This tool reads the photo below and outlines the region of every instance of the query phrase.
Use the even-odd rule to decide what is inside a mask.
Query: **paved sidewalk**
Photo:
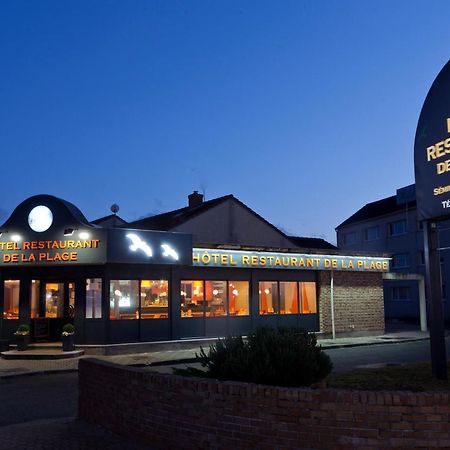
[[[88,450],[151,450],[151,447],[134,442],[129,439],[114,435],[103,429],[81,420],[76,419],[72,417],[67,418],[39,420],[11,425],[0,428],[1,433],[0,450],[79,450],[83,449]]]
[[[185,362],[195,358],[195,353],[199,351],[199,347],[179,350],[164,350],[141,353],[109,356],[97,355],[85,355],[77,358],[63,359],[28,359],[24,360],[4,359],[0,358],[0,379],[13,376],[28,375],[39,373],[50,373],[64,371],[76,371],[78,368],[78,363],[81,358],[88,357],[93,357],[124,365],[140,365],[144,366],[152,364],[174,364],[178,362]],[[398,331],[376,336],[354,337],[341,337],[334,340],[319,338],[318,342],[324,349],[331,348],[350,347],[368,345],[395,344],[395,343],[428,339],[429,333],[412,330],[405,331]],[[62,352],[59,350],[54,350],[54,352]]]

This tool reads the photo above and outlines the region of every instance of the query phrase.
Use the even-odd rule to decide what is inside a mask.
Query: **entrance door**
[[[75,286],[73,282],[68,282],[40,280],[33,280],[31,294],[31,314],[33,329],[33,336],[35,341],[61,341],[62,326],[67,323],[73,323],[75,303]]]

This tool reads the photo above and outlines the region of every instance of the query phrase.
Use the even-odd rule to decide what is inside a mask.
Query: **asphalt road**
[[[48,419],[75,416],[77,415],[78,387],[78,373],[73,373],[35,375],[5,378],[0,379],[0,427],[12,424],[26,422],[39,419]]]
[[[75,418],[77,414],[78,384],[78,373],[71,373],[25,376],[6,379],[0,379],[0,450],[58,450],[62,449],[73,450],[77,449],[90,450],[151,450],[150,445],[135,442],[132,438],[115,435],[102,428]]]
[[[334,372],[342,372],[365,366],[376,364],[393,364],[410,363],[430,360],[430,345],[429,340],[400,343],[394,343],[382,345],[376,345],[335,349],[327,349],[325,350],[332,360]],[[450,337],[446,341],[447,354],[449,358]]]

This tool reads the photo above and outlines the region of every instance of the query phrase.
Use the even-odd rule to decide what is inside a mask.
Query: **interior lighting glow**
[[[126,297],[121,297],[119,301],[119,307],[130,307],[131,305],[130,297]]]
[[[114,291],[114,294],[117,296],[122,296],[122,295],[121,291],[117,289],[117,290]]]

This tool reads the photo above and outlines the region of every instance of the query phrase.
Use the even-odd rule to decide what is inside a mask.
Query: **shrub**
[[[67,335],[72,334],[75,332],[75,328],[73,324],[69,323],[67,324],[65,324],[62,329],[63,333]]]
[[[26,324],[23,324],[19,325],[15,333],[17,335],[28,335],[30,332],[30,326]]]
[[[302,329],[291,327],[281,327],[277,328],[265,327],[259,327],[245,340],[241,337],[228,337],[224,339],[219,339],[216,344],[211,346],[207,354],[202,347],[199,355],[196,355],[198,360],[207,370],[206,375],[214,378],[283,386],[309,386],[322,380],[332,371],[332,364],[330,359],[317,344],[316,336]]]

